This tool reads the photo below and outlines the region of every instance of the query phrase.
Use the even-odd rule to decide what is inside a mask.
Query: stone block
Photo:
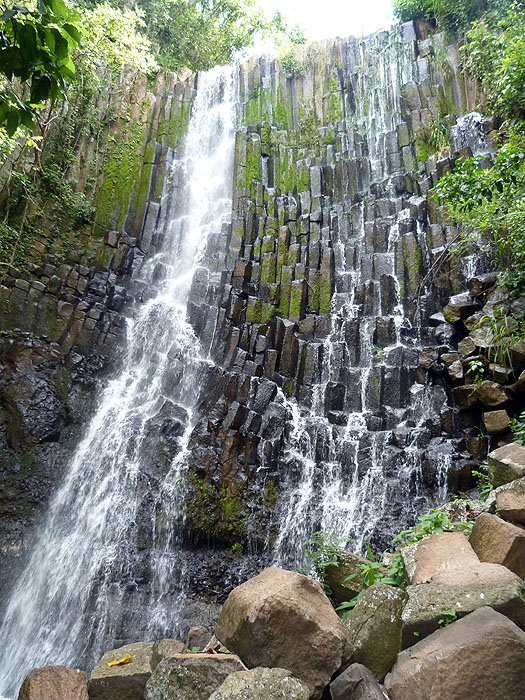
[[[139,700],[143,700],[146,684],[158,664],[159,656],[154,643],[135,643],[107,652],[95,667],[89,678],[89,700]],[[127,654],[131,657],[131,661],[122,665],[108,666],[110,662],[121,659]]]
[[[492,700],[521,700],[525,683],[525,665],[523,661],[525,653],[525,633],[503,615],[487,607],[482,607],[466,617],[439,630],[400,654],[392,671],[385,679],[385,686],[391,700],[420,700],[427,699],[465,700],[469,698],[484,698]]]
[[[515,442],[492,451],[488,456],[489,474],[489,479],[493,486],[497,487],[525,476],[525,447]]]
[[[162,640],[157,647],[157,651],[160,661],[177,655],[183,653],[186,647],[184,643],[176,640],[167,638]]]
[[[525,478],[510,483],[508,488],[503,487],[495,496],[496,505],[499,515],[506,521],[525,525]]]
[[[279,668],[261,668],[231,674],[217,690],[209,698],[209,700],[306,700],[310,697],[309,688],[302,682],[293,676],[288,670]]]
[[[521,577],[525,579],[525,530],[489,513],[483,513],[477,518],[470,536],[469,541],[474,551],[482,562],[489,562],[503,565]]]
[[[146,684],[144,694],[144,700],[207,700],[214,691],[219,688],[229,675],[247,669],[237,655],[223,654],[194,653],[192,654],[180,654],[160,662]],[[119,696],[115,696],[115,700],[120,700]]]
[[[350,642],[353,648],[352,661],[366,666],[372,673],[376,680],[381,680],[392,666],[401,647],[402,620],[401,616],[403,607],[407,597],[404,591],[381,583],[376,583],[366,589],[362,597],[345,620],[344,624],[348,632]]]
[[[489,434],[498,434],[506,431],[510,424],[510,418],[505,410],[497,410],[483,413],[481,418],[486,429]]]
[[[387,697],[383,690],[382,686],[378,684],[370,670],[360,663],[354,663],[332,682],[329,687],[331,700],[383,700]]]

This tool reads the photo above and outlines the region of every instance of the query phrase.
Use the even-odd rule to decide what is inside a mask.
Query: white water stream
[[[192,412],[200,385],[198,379],[206,362],[193,329],[185,319],[191,281],[201,262],[209,235],[218,231],[231,217],[232,182],[236,101],[236,79],[232,68],[217,68],[199,76],[183,159],[174,163],[171,182],[178,179],[185,185],[178,190],[168,184],[161,203],[165,212],[159,236],[163,241],[160,253],[145,262],[139,276],[153,290],[148,301],[139,307],[128,325],[126,351],[121,374],[109,382],[101,396],[97,410],[51,504],[28,563],[13,590],[0,627],[0,697],[14,699],[22,680],[30,669],[48,664],[87,665],[113,643],[127,581],[133,576],[132,564],[136,554],[136,521],[141,463],[151,446],[147,438],[147,423],[153,416],[174,413],[185,425],[180,438],[179,453],[166,480],[171,486],[172,501],[177,500],[176,486],[192,424]],[[180,576],[180,570],[154,571],[153,576]]]

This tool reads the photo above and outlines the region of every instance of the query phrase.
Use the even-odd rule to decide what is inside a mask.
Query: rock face
[[[220,654],[180,654],[160,662],[146,684],[143,700],[207,700],[231,673],[245,670],[245,666],[237,656]]]
[[[387,696],[382,687],[378,684],[370,670],[362,664],[355,663],[350,666],[334,681],[330,685],[330,695],[332,700],[388,700]]]
[[[147,682],[158,664],[159,657],[154,643],[135,643],[107,652],[93,670],[89,678],[89,700],[139,700],[143,700],[145,688]],[[108,666],[109,662],[121,660],[126,655],[131,656],[131,661],[122,665]]]
[[[227,678],[217,691],[210,696],[208,700],[307,700],[310,696],[308,687],[296,678],[292,677],[289,671],[279,668],[256,668],[251,670],[232,674]]]
[[[346,551],[341,551],[337,565],[331,565],[326,568],[326,582],[330,589],[332,600],[338,605],[355,597],[363,589],[360,565],[366,564],[367,560],[359,555]]]
[[[377,583],[366,589],[365,593],[348,616],[344,624],[347,630],[353,651],[352,656],[352,661],[367,667],[373,674],[376,680],[381,680],[390,669],[401,647],[402,618],[401,613],[407,597],[403,591],[381,583]]]
[[[517,443],[511,443],[495,450],[488,455],[489,473],[489,479],[494,487],[498,487],[511,481],[519,479],[525,475],[525,447]]]
[[[184,652],[185,648],[185,644],[179,641],[170,639],[163,639],[157,646],[157,652],[160,660],[173,657]]]
[[[476,520],[474,527],[469,538],[469,542],[481,561],[502,564],[522,578],[525,578],[525,530],[506,522],[500,518],[487,513],[482,513]]]
[[[348,662],[351,652],[347,632],[331,606],[319,583],[303,575],[275,568],[269,568],[232,591],[222,609],[215,633],[219,640],[238,655],[249,668],[259,666],[284,667],[308,686],[312,698],[320,698],[332,675]]]
[[[30,672],[24,681],[19,691],[18,700],[88,700],[88,691],[86,675],[80,671],[67,668],[63,666],[47,666]]]
[[[392,672],[385,678],[385,687],[392,700],[432,700],[436,699],[461,700],[468,698],[484,698],[492,700],[521,700],[525,683],[525,666],[523,662],[525,651],[525,633],[504,616],[488,607],[483,607],[464,618],[436,632],[400,654]]]

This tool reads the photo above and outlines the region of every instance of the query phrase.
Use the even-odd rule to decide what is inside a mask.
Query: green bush
[[[463,229],[460,242],[454,247],[457,253],[481,251],[494,260],[497,266],[504,274],[504,281],[512,294],[525,293],[525,129],[513,128],[507,132],[507,140],[496,155],[492,166],[487,168],[487,163],[483,158],[473,157],[457,163],[453,172],[446,175],[438,182],[435,191],[438,201],[446,206],[452,219],[459,224],[469,224]]]

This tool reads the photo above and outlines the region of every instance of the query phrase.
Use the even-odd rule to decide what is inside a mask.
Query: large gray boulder
[[[25,679],[18,694],[18,700],[88,700],[87,678],[83,672],[62,666],[47,666],[42,668],[32,670]]]
[[[144,691],[147,682],[158,664],[159,658],[155,643],[135,643],[107,652],[93,670],[89,679],[89,700],[143,700]],[[122,665],[108,666],[111,661],[122,659],[127,653],[131,658],[131,662]]]
[[[381,680],[392,666],[398,653],[401,649],[402,617],[402,612],[407,596],[404,591],[381,583],[376,583],[364,591],[363,596],[350,613],[344,623],[347,630],[353,650],[352,661],[365,666],[372,672],[376,680]]]
[[[488,513],[483,513],[477,518],[470,536],[469,541],[472,547],[481,561],[494,563],[503,565],[521,577],[525,579],[525,530]]]
[[[311,698],[320,698],[334,673],[348,665],[352,651],[347,632],[326,596],[320,583],[304,575],[272,567],[234,589],[223,606],[214,635],[228,648],[237,653],[249,668],[260,666],[287,668],[293,676],[304,682],[309,687]]]
[[[389,700],[384,688],[378,684],[370,670],[362,664],[354,663],[332,682],[329,687],[332,700]]]
[[[487,607],[482,607],[464,618],[439,630],[400,654],[392,671],[385,679],[385,687],[392,700],[465,700],[470,697],[479,700],[522,700],[525,683],[525,633],[503,615]]]
[[[219,687],[230,674],[247,669],[237,655],[197,653],[195,654],[179,654],[163,661],[158,665],[146,684],[144,696],[144,700],[208,700],[209,696]]]
[[[292,676],[288,670],[279,668],[256,668],[251,670],[231,674],[217,690],[210,696],[208,700],[307,700],[310,696],[308,687],[302,682]]]
[[[497,449],[490,453],[487,458],[489,467],[489,479],[494,487],[498,487],[509,482],[519,479],[525,476],[525,447],[515,442]]]

